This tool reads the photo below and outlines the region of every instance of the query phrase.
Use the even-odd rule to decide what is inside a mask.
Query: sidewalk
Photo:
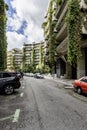
[[[72,79],[65,79],[54,77],[45,75],[44,78],[49,79],[54,81],[59,82],[63,84],[64,84],[66,89],[70,88],[73,89],[74,88],[73,85],[74,80]]]

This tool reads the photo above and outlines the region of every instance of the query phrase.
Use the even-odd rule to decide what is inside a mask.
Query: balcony
[[[58,31],[56,38],[56,40],[61,42],[67,35],[67,27],[65,22],[63,26],[62,25],[62,24],[59,26]]]
[[[59,54],[64,54],[67,50],[67,38],[65,38],[57,47],[56,52]]]
[[[49,28],[49,22],[48,22],[46,27],[45,30],[46,32]]]
[[[59,19],[58,20],[57,24],[56,25],[55,29],[56,31],[58,27],[61,23],[64,24],[66,15],[67,13],[67,8],[68,6],[67,3]],[[62,28],[62,25],[61,26]]]
[[[82,34],[83,34],[87,35],[87,17],[85,17],[84,20],[82,30]]]
[[[66,4],[67,4],[67,0],[62,0],[62,2],[60,6],[59,5],[56,11],[56,14],[55,15],[57,19],[59,18],[62,13],[63,9],[64,9]]]
[[[82,12],[87,12],[87,0],[81,0],[80,4],[80,8]]]
[[[48,48],[49,44],[48,46],[48,41],[45,41],[44,45],[44,49],[47,48]]]

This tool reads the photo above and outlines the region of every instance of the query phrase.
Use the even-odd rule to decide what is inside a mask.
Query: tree
[[[8,10],[7,6],[8,7],[5,3],[4,0],[0,0],[0,70],[2,70],[6,69],[7,65],[7,45],[6,32],[6,15],[5,12],[7,8]]]

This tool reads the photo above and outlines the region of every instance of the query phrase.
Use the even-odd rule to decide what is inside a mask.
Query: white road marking
[[[16,109],[14,116],[14,118],[12,122],[18,122],[19,115],[20,113],[20,109]]]
[[[24,89],[24,85],[22,88]]]
[[[11,118],[15,116],[13,115],[6,117],[0,119],[0,121],[3,121]]]
[[[21,92],[20,97],[23,97],[24,93],[22,93]]]

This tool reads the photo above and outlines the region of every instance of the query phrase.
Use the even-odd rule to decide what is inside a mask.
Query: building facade
[[[43,53],[44,53],[44,45],[42,41],[41,43],[32,43],[32,44],[25,44],[23,45],[23,57],[24,57],[24,61],[23,62],[24,62],[24,67],[27,67],[30,66],[30,65],[36,68],[37,65],[39,65],[40,62],[40,57],[42,56],[41,60],[42,59],[42,61],[44,61],[44,59],[43,56],[45,55]],[[41,49],[41,52],[40,52],[40,49]],[[42,49],[41,48],[42,48]],[[42,54],[41,54],[42,53]]]
[[[56,43],[55,54],[55,63],[53,68],[55,68],[55,71],[54,71],[57,75],[57,77],[62,78],[60,77],[67,78],[80,78],[82,76],[87,75],[87,1],[85,0],[81,0],[80,5],[80,10],[83,14],[84,15],[84,19],[82,28],[81,41],[81,54],[82,54],[80,58],[79,60],[78,58],[76,65],[74,65],[74,66],[69,63],[67,59],[68,45],[68,36],[67,25],[65,19],[67,14],[68,8],[68,1],[64,0],[61,1],[59,5],[58,2],[57,4],[58,0],[55,0],[54,3],[55,6],[54,15],[56,22],[56,24],[54,28],[54,33],[56,33],[55,38],[56,38],[56,42],[55,45]],[[45,59],[47,60],[49,55],[49,45],[47,44],[49,39],[49,21],[48,23],[47,19],[49,16],[49,11],[48,11],[45,17],[44,28],[45,39],[46,47]],[[48,62],[50,61],[45,61]]]
[[[7,52],[7,70],[11,71],[16,70],[20,70],[21,68],[23,56],[22,54],[22,50],[21,50],[17,48],[13,49],[12,50]]]

